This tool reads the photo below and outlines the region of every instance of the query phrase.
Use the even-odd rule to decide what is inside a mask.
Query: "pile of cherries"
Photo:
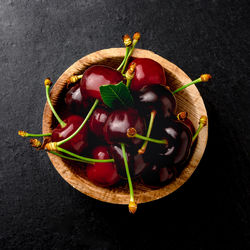
[[[199,128],[195,131],[193,124],[187,117],[187,112],[176,114],[176,100],[174,94],[183,89],[183,87],[173,93],[167,85],[165,72],[162,66],[154,60],[147,58],[136,58],[127,65],[136,43],[140,37],[140,33],[135,33],[132,41],[127,34],[122,38],[126,47],[126,54],[120,66],[116,69],[103,65],[95,65],[90,67],[81,75],[74,75],[68,81],[68,90],[65,97],[65,102],[68,116],[62,121],[50,102],[49,90],[52,83],[48,77],[45,81],[47,100],[58,122],[57,127],[53,129],[52,134],[29,134],[23,131],[18,131],[21,136],[28,137],[43,136],[47,138],[42,145],[36,138],[31,140],[32,146],[46,150],[61,157],[74,161],[83,162],[83,170],[89,180],[98,185],[106,187],[117,185],[123,180],[129,181],[130,197],[129,209],[133,214],[136,210],[136,205],[134,201],[132,180],[136,179],[148,186],[154,188],[160,187],[169,183],[179,174],[190,155],[191,147],[200,130],[206,123],[206,117],[201,117]],[[115,108],[105,105],[100,90],[100,86],[115,85],[121,82],[126,85],[133,99],[133,105],[126,106],[121,105]],[[190,84],[202,81],[207,81],[211,76],[206,74]]]

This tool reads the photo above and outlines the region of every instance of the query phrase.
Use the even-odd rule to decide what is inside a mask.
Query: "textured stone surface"
[[[2,137],[0,147],[0,249],[218,249],[246,249],[250,242],[249,220],[250,206],[249,116],[249,31],[249,1],[198,1],[153,1],[102,1],[98,0],[76,1],[47,1],[43,0],[27,1],[0,0],[0,73],[1,77],[0,92],[0,129]],[[116,206],[99,202],[81,194],[66,183],[57,173],[44,153],[33,151],[25,141],[17,136],[17,130],[22,129],[34,132],[40,132],[42,115],[45,99],[43,80],[49,75],[54,82],[65,69],[78,59],[91,52],[105,48],[122,46],[121,36],[125,33],[133,34],[136,30],[143,34],[138,47],[152,50],[181,67],[193,80],[206,71],[214,76],[210,83],[197,85],[202,95],[208,111],[209,119],[209,138],[206,152],[198,169],[190,180],[179,190],[165,199],[139,206],[137,214],[133,216],[129,215],[126,206]]]

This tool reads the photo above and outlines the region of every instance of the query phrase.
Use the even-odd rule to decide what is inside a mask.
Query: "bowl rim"
[[[61,158],[50,153],[48,153],[49,159],[61,177],[73,187],[82,193],[93,198],[104,202],[116,204],[128,204],[129,200],[129,193],[119,193],[116,188],[106,188],[97,186],[88,180],[79,176],[72,172],[66,163]],[[197,167],[204,153],[207,144],[208,134],[208,123],[201,131],[199,135],[192,155],[187,165],[176,179],[169,184],[158,189],[151,189],[144,192],[138,193],[135,192],[135,201],[139,204],[153,201],[165,197],[180,188],[191,176]],[[97,63],[107,58],[119,58],[124,56],[125,52],[125,48],[110,48],[97,51],[89,54],[79,59],[63,72],[54,85],[50,93],[52,104],[55,105],[58,100],[58,93],[64,89],[67,79],[74,74],[79,74],[88,67]],[[179,82],[180,86],[190,82],[191,80],[185,72],[173,63],[149,50],[139,49],[135,49],[133,53],[132,57],[137,58],[150,58],[161,64],[165,70],[169,71]],[[199,110],[199,115],[207,115],[206,107],[200,94],[195,85],[193,85],[186,89],[193,98],[192,104]],[[46,103],[44,109],[43,116],[42,129],[43,133],[48,133],[52,132],[51,122],[53,115],[47,102]]]

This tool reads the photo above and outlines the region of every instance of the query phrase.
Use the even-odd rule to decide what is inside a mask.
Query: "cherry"
[[[97,107],[94,111],[89,120],[89,130],[95,135],[102,138],[103,136],[104,138],[103,132],[103,128],[108,118],[110,112],[106,109],[103,107]]]
[[[150,164],[146,162],[145,162],[142,155],[137,154],[136,148],[132,146],[126,146],[126,153],[129,170],[131,178],[135,177],[141,174],[144,169]],[[126,168],[125,170],[124,159],[122,149],[120,145],[110,145],[109,149],[111,154],[114,159],[117,170],[118,173],[121,178],[126,179],[127,179]]]
[[[135,70],[135,74],[130,86],[131,90],[135,91],[139,91],[143,86],[150,84],[159,84],[166,85],[166,78],[164,70],[162,66],[157,62],[151,59],[147,58],[136,58],[131,62],[136,64]]]
[[[76,115],[72,115],[63,121],[67,124],[63,128],[59,123],[58,125],[52,132],[51,138],[53,142],[58,142],[67,138],[75,132],[79,127],[82,123],[84,119],[80,116]],[[83,151],[88,145],[87,138],[88,131],[88,127],[85,123],[85,125],[79,132],[79,133],[70,140],[64,143],[61,147],[69,151],[73,152],[77,154],[81,154]]]
[[[111,186],[119,182],[120,178],[118,174],[114,163],[113,162],[109,162],[107,163],[100,163],[88,164],[86,168],[86,173],[89,180],[98,185],[104,186],[106,187]],[[92,153],[92,157],[96,159],[100,159],[101,160],[110,158],[107,146],[98,146],[93,149]]]
[[[67,109],[76,114],[82,115],[85,114],[89,107],[89,103],[87,99],[86,94],[83,95],[80,90],[80,85],[78,82],[77,84],[70,88],[67,92],[65,98],[65,102],[67,106]]]
[[[135,95],[135,105],[139,107],[142,112],[146,114],[154,110],[157,112],[157,116],[162,116],[163,118],[167,118],[171,116],[175,113],[176,107],[176,100],[174,96],[170,90],[164,86],[162,85],[149,85],[145,86],[141,89]]]
[[[144,155],[145,160],[158,164],[163,166],[167,164],[168,166],[173,164],[175,165],[179,165],[183,163],[187,160],[189,156],[192,143],[192,135],[190,129],[183,123],[177,120],[167,119],[157,126],[155,130],[153,128],[152,135],[160,138],[164,138],[167,140],[167,144],[163,144],[149,143],[146,153]]]
[[[150,187],[153,188],[157,188],[165,185],[171,182],[175,177],[177,172],[175,167],[171,166],[165,166],[163,167],[153,163],[151,163],[142,173],[140,177],[142,181],[145,185]]]
[[[122,81],[123,81],[123,77],[121,73],[118,71],[110,67],[101,65],[94,65],[86,70],[83,75],[82,80],[81,78],[80,85],[81,92],[84,96],[85,93],[88,97],[92,98],[102,100],[99,89],[101,85],[116,84]]]
[[[175,121],[176,125],[178,124],[179,135],[178,144],[179,144],[176,148],[176,154],[174,158],[174,164],[176,165],[180,165],[186,162],[190,154],[191,147],[192,143],[192,134],[190,130],[185,124],[181,122]]]
[[[145,122],[143,118],[142,118],[137,110],[132,108],[126,108],[128,109],[124,109],[116,110],[112,111],[107,120],[104,126],[103,131],[105,139],[109,144],[114,144],[123,142],[126,143],[132,143],[137,145],[141,142],[140,140],[136,138],[132,138],[132,139],[127,137],[127,131],[130,127],[134,127],[140,134],[144,134],[145,128]]]

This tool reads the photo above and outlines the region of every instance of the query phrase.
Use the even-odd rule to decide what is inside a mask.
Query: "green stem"
[[[130,87],[131,81],[133,79],[127,79],[126,85],[128,89]]]
[[[129,188],[130,194],[130,201],[134,202],[134,194],[132,182],[129,170],[129,166],[128,165],[126,152],[124,143],[121,143],[121,145],[123,156],[125,167],[127,177],[128,181]]]
[[[117,67],[117,71],[119,71],[121,69],[125,62],[127,57],[128,57],[129,52],[130,48],[131,47],[126,47],[126,51],[125,56],[122,62],[118,68]]]
[[[52,104],[50,99],[50,95],[49,91],[50,87],[49,85],[46,85],[46,96],[47,100],[52,112],[56,118],[58,122],[61,126],[62,128],[66,126],[66,123],[60,119],[60,118],[54,108]]]
[[[100,100],[96,99],[90,110],[82,123],[79,127],[72,135],[65,139],[61,141],[57,142],[57,146],[59,146],[65,143],[71,139],[81,130],[88,120],[92,114],[97,105],[98,105],[99,101]]]
[[[57,151],[67,154],[81,160],[86,162],[87,163],[93,163],[91,164],[97,163],[101,163],[99,162],[105,163],[110,162],[114,162],[114,159],[104,159],[102,160],[96,159],[80,156],[76,154],[64,149],[60,147],[57,147]]]
[[[155,139],[144,136],[137,134],[133,137],[135,137],[142,140],[149,141],[154,143],[163,144],[167,144],[167,140],[166,139],[158,140],[160,139]]]
[[[192,143],[195,141],[197,137],[204,125],[203,124],[199,124],[199,126],[192,138]]]
[[[29,134],[25,137],[40,137],[51,136],[52,133],[42,134],[35,134],[27,133]]]
[[[89,162],[79,159],[71,157],[66,156],[58,153],[54,151],[49,151],[49,153],[53,154],[62,158],[64,158],[70,160],[76,161],[84,163],[92,163],[90,162]]]
[[[43,134],[39,134],[25,133],[25,136],[23,137],[40,137],[51,136],[51,133]]]
[[[152,112],[151,110],[151,114],[149,123],[147,132],[146,137],[149,138],[153,127],[154,120],[156,115],[156,111],[154,109]],[[148,141],[145,141],[142,146],[141,149],[138,150],[139,153],[143,154],[145,151],[147,147]]]
[[[123,67],[121,73],[122,74],[123,74],[127,65],[129,57],[130,57],[133,52],[134,48],[135,48],[135,44],[133,44],[129,51],[128,55],[126,55],[128,56],[124,58],[125,60],[124,65],[123,63]]]
[[[190,86],[191,85],[201,82],[202,82],[201,78],[199,78],[195,80],[185,85],[184,85],[181,87],[172,92],[174,94],[175,94],[180,91]]]

